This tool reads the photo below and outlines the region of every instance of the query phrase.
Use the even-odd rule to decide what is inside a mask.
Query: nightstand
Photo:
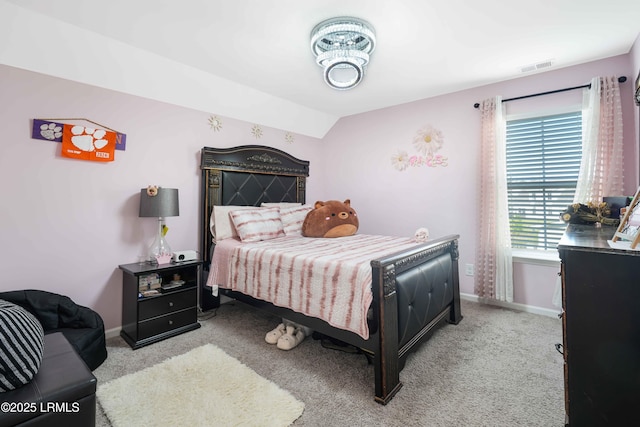
[[[159,265],[155,264],[139,263],[126,264],[118,266],[123,272],[122,324],[121,337],[134,349],[189,331],[199,328],[200,326],[197,320],[198,290],[202,261],[188,261]]]

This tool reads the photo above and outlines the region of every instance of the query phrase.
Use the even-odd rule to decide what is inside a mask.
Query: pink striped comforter
[[[241,243],[234,239],[223,240],[216,245],[207,284],[216,290],[218,286],[237,291],[307,315],[322,319],[335,327],[353,332],[368,340],[367,312],[373,298],[371,288],[372,273],[369,261],[417,245],[413,239],[359,234],[353,236],[337,238],[327,238],[285,237],[253,243]]]

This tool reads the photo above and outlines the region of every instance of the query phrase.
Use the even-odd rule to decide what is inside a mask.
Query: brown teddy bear
[[[343,202],[332,200],[326,202],[318,201],[314,204],[314,209],[307,214],[302,225],[302,235],[306,237],[324,237],[328,238],[348,236],[354,235],[357,232],[359,225],[358,217],[355,211],[350,205],[350,200],[348,199]]]

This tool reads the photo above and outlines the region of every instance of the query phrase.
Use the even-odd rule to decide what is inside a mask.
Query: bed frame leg
[[[395,265],[389,265],[382,268],[374,268],[373,282],[374,301],[378,300],[376,316],[379,322],[378,335],[378,348],[374,359],[375,381],[375,401],[382,404],[386,405],[402,387],[399,376],[400,369],[399,365],[398,328],[398,317],[397,298],[395,282]]]
[[[463,318],[461,313],[460,300],[459,275],[459,270],[458,261],[459,257],[458,246],[458,240],[451,241],[451,249],[450,249],[452,260],[453,299],[450,311],[450,315],[448,320],[448,323],[457,325]]]
[[[394,389],[385,396],[380,396],[376,394],[375,399],[376,402],[385,405],[391,401],[395,394],[399,391],[402,386],[402,383],[398,383]]]
[[[459,295],[456,299],[455,297],[450,310],[450,315],[447,321],[448,323],[456,325],[463,319],[463,317],[461,313]]]
[[[395,394],[399,391],[402,386],[399,376],[400,369],[399,362],[398,346],[388,345],[382,345],[377,353],[374,357],[375,385],[375,401],[384,405],[391,401]],[[397,333],[395,337],[384,336],[382,329],[380,337],[382,342],[385,338],[393,340],[397,343]],[[397,319],[397,314],[392,318]],[[397,325],[395,328],[397,332]]]

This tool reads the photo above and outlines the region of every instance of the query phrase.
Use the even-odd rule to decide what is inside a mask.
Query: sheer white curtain
[[[583,102],[583,147],[582,160],[574,199],[575,203],[601,202],[604,196],[618,196],[623,195],[623,140],[622,115],[618,77],[596,77],[591,80],[591,89],[584,89]]]
[[[592,79],[590,88],[585,88],[583,94],[583,126],[582,159],[573,203],[601,202],[604,196],[618,196],[623,195],[623,140],[622,115],[618,77],[596,77]],[[561,281],[558,277],[552,303],[561,308]]]
[[[504,112],[501,97],[483,100],[480,106],[482,123],[479,184],[478,188],[479,196],[479,222],[476,249],[474,293],[480,297],[510,302],[513,302],[513,284],[511,243],[508,214],[506,175],[506,125],[504,121]]]

